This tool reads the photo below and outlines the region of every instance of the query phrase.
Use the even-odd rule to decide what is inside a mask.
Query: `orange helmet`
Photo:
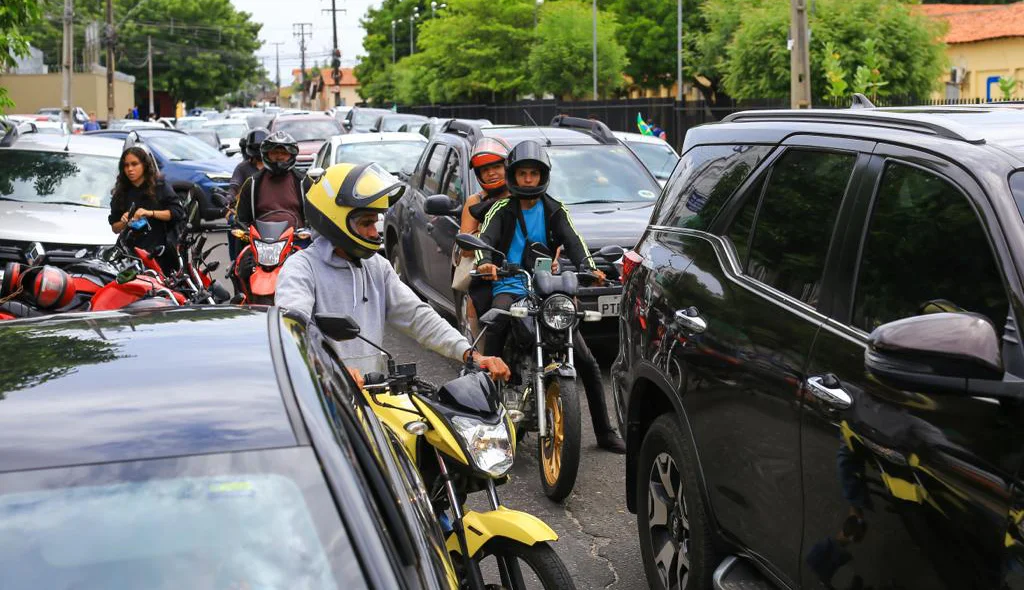
[[[480,176],[480,169],[485,166],[496,163],[504,163],[508,156],[511,149],[505,141],[499,138],[485,137],[475,143],[470,159],[470,166],[476,173],[481,186],[485,190],[490,192],[504,188],[506,183],[504,177],[500,181],[486,184]]]

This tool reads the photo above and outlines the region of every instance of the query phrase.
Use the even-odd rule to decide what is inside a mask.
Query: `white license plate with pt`
[[[618,317],[619,314],[621,295],[606,295],[598,297],[598,310],[603,317]]]

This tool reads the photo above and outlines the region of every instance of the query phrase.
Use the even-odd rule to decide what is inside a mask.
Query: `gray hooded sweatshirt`
[[[387,260],[377,255],[355,264],[337,255],[330,241],[318,235],[310,247],[289,257],[283,265],[277,282],[275,302],[279,306],[301,312],[312,318],[314,313],[327,313],[349,315],[359,324],[362,336],[378,345],[383,343],[385,321],[425,347],[444,356],[461,361],[470,344],[465,337],[442,318],[428,305],[420,300],[410,288],[402,282]],[[341,342],[332,341],[334,349],[347,366],[365,371],[383,371],[380,353],[360,339]]]

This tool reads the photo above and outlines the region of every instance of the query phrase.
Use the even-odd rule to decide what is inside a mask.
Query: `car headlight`
[[[279,262],[284,248],[286,244],[285,240],[269,243],[258,240],[253,242],[256,250],[258,264],[265,266],[276,266]]]
[[[205,174],[207,178],[213,181],[218,182],[229,182],[232,176],[231,173],[225,172],[207,172]]]
[[[541,312],[541,321],[549,328],[553,330],[564,330],[573,326],[576,320],[576,307],[572,299],[564,295],[555,295],[548,298],[543,304]]]
[[[477,468],[496,478],[502,477],[512,468],[514,454],[506,419],[503,415],[497,424],[492,425],[468,416],[455,416],[450,419],[454,430],[461,440],[464,448]]]

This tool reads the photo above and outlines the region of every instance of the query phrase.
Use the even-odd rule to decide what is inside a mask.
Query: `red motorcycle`
[[[264,214],[249,227],[247,233],[240,228],[232,229],[232,235],[236,238],[248,243],[239,254],[233,266],[234,280],[241,296],[240,303],[273,305],[277,280],[281,268],[288,257],[301,249],[296,240],[306,241],[312,236],[307,229],[295,229],[298,224],[285,221],[267,221],[265,217],[287,215],[294,217],[290,213],[279,211]],[[253,268],[247,280],[243,275],[241,268],[243,262],[247,257],[251,257]]]

